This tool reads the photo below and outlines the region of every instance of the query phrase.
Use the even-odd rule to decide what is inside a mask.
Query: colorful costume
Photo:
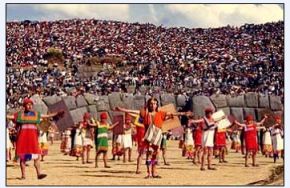
[[[192,158],[193,157],[193,153],[194,149],[193,150],[194,143],[192,131],[192,129],[188,128],[186,128],[185,131],[185,143],[184,141],[186,151],[185,156],[189,158]]]
[[[272,142],[274,152],[280,151],[284,149],[283,140],[282,136],[283,134],[282,130],[279,128],[270,128],[270,130]]]
[[[271,135],[269,130],[266,130],[266,132],[264,132],[263,137],[263,153],[272,153],[272,146]]]
[[[194,133],[194,141],[195,147],[198,147],[202,145],[202,124],[200,124],[195,128]]]
[[[205,116],[204,118],[203,130],[202,137],[202,147],[213,147],[214,145],[214,134],[216,126],[214,122],[209,122],[209,121]]]
[[[216,149],[220,149],[224,147],[226,147],[226,132],[222,130],[217,130],[215,133],[215,147]]]
[[[26,160],[37,159],[39,156],[41,152],[38,141],[38,129],[37,127],[40,122],[41,114],[38,112],[32,111],[28,111],[30,112],[19,112],[14,114],[14,121],[16,124],[18,128],[18,135],[16,143],[16,155],[21,158],[19,159]]]
[[[83,144],[82,137],[82,132],[81,128],[76,128],[75,130],[75,134],[73,140],[74,138],[74,142],[72,155],[78,157],[80,157],[82,154],[83,145],[81,144]]]
[[[249,124],[244,127],[245,133],[245,143],[246,151],[250,151],[257,152],[258,150],[257,133],[256,124]]]
[[[39,133],[39,135],[38,139],[41,152],[42,153],[40,154],[44,156],[48,154],[48,145],[47,136],[47,132],[44,132],[40,130]]]
[[[109,124],[102,124],[98,123],[98,127],[96,128],[97,130],[95,131],[98,133],[94,135],[96,136],[95,139],[96,151],[107,151],[108,149],[108,132]]]
[[[239,131],[234,131],[232,134],[232,142],[231,149],[233,149],[237,151],[239,151],[241,147],[240,135]]]

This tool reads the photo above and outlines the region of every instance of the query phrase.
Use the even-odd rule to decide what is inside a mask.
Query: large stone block
[[[145,95],[148,89],[148,87],[146,86],[142,86],[144,85],[140,86],[139,90],[142,95]]]
[[[69,110],[73,110],[77,108],[76,101],[75,102],[75,97],[73,96],[65,96],[67,97],[63,97],[63,99]]]
[[[257,108],[259,109],[255,109],[256,115],[256,120],[258,121],[262,120],[264,113],[267,112],[272,113],[271,110],[264,108]]]
[[[64,116],[61,118],[56,120],[56,124],[58,128],[60,131],[64,131],[65,129],[70,127],[74,125],[74,121],[73,120],[70,112],[64,100],[62,100],[49,106],[49,111],[51,112],[55,112],[61,110],[65,111],[64,112]]]
[[[245,122],[244,121],[244,117],[243,108],[231,107],[230,110],[231,108],[231,113],[237,120],[238,121],[241,123]]]
[[[244,107],[245,105],[244,99],[244,95],[241,95],[236,97],[228,96],[226,97],[228,106],[231,107]]]
[[[48,106],[52,105],[60,101],[61,101],[61,97],[59,96],[53,95],[55,96],[48,96],[43,98],[44,103]]]
[[[245,101],[246,106],[249,107],[257,108],[258,106],[258,102],[259,102],[258,98],[258,94],[254,92],[250,92],[248,93],[247,93],[244,95]]]
[[[127,88],[127,92],[130,93],[135,93],[135,86],[131,85],[130,84]]]
[[[268,95],[259,94],[259,108],[270,108],[269,97]]]
[[[84,96],[80,95],[79,94],[76,98],[76,103],[78,108],[83,107],[88,105],[88,103],[86,101]]]
[[[169,104],[174,104],[176,106],[175,96],[174,94],[164,93],[163,94],[162,93],[160,97],[161,101],[161,106],[163,106]]]
[[[110,106],[109,97],[105,95],[103,96],[99,96],[99,99],[96,101],[97,111],[106,111],[110,110]]]
[[[70,111],[71,116],[74,123],[77,123],[83,120],[83,116],[85,112],[86,113],[87,112],[87,108],[85,107],[81,107],[83,108],[78,108]]]
[[[204,96],[195,96],[192,98],[193,106],[193,113],[199,116],[205,116],[204,111],[206,108],[210,108],[215,109],[215,108],[211,101],[208,97]]]
[[[177,107],[184,107],[186,105],[187,99],[185,95],[179,94],[178,94],[176,98],[176,103]]]
[[[133,109],[134,105],[134,98],[133,94],[125,93],[123,94],[121,94],[121,99],[125,107],[125,108],[129,109]]]
[[[145,99],[144,95],[135,95],[134,98],[133,105],[133,109],[136,110],[141,110],[139,109],[144,108],[145,104]]]
[[[244,117],[246,117],[248,115],[252,115],[253,116],[255,121],[257,121],[256,111],[255,108],[245,108],[243,109],[244,111]]]
[[[270,95],[270,106],[271,110],[278,111],[283,109],[283,106],[281,102],[281,97],[279,96]]]
[[[91,114],[96,113],[97,113],[97,109],[96,105],[91,105],[87,106],[88,110]]]
[[[113,110],[114,109],[118,106],[121,107],[125,107],[125,106],[121,98],[121,94],[118,92],[114,92],[108,95],[109,99],[110,108]]]
[[[39,95],[33,95],[31,98],[31,99],[33,102],[34,103],[33,108],[34,110],[39,112],[43,114],[47,114],[48,110],[48,108],[45,103],[44,103]]]
[[[227,107],[227,100],[225,95],[221,94],[216,94],[211,96],[210,95],[210,100],[211,98],[212,102],[215,106],[217,108]]]
[[[98,95],[94,95],[89,93],[85,93],[84,96],[86,100],[89,105],[96,104],[96,101],[99,100],[99,96]]]

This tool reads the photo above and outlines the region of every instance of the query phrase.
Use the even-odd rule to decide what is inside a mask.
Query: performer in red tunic
[[[219,130],[217,129],[215,133],[215,147],[218,151],[219,159],[219,163],[227,163],[226,159],[225,161],[226,145],[226,130]]]
[[[202,149],[202,123],[200,123],[196,125],[194,129],[194,133],[193,134],[195,147],[193,157],[193,164],[196,164],[196,157],[199,164],[201,163],[200,157]]]
[[[268,117],[266,116],[259,122],[254,122],[253,117],[252,115],[247,115],[246,118],[246,124],[242,124],[236,121],[234,123],[244,128],[245,134],[245,145],[246,149],[245,162],[245,167],[249,167],[248,162],[248,156],[250,152],[252,155],[252,166],[256,167],[258,166],[256,163],[256,154],[258,150],[257,131],[259,129],[265,127],[261,127],[261,126]]]
[[[38,179],[42,179],[46,177],[46,174],[42,174],[40,168],[40,157],[41,151],[39,147],[38,138],[38,126],[43,118],[50,118],[59,115],[63,114],[63,112],[52,113],[45,115],[41,115],[39,112],[33,111],[33,102],[30,98],[25,98],[23,102],[24,111],[20,111],[12,115],[7,115],[7,119],[13,120],[16,124],[18,132],[17,136],[16,145],[16,154],[20,159],[20,165],[22,174],[21,179],[25,179],[26,175],[25,173],[26,161],[33,159],[34,161],[34,166],[36,170],[37,176]]]

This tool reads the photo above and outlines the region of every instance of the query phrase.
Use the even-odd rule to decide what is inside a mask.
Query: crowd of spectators
[[[24,97],[37,93],[44,95],[65,95],[75,93],[78,88],[83,88],[88,92],[102,95],[115,91],[127,91],[129,84],[136,88],[135,93],[139,92],[144,86],[150,86],[147,92],[152,92],[151,88],[158,88],[158,91],[181,93],[185,92],[194,95],[210,95],[214,93],[233,94],[240,94],[252,91],[284,97],[284,21],[256,25],[252,24],[246,24],[240,27],[228,26],[217,28],[193,28],[156,26],[152,24],[130,23],[89,19],[72,19],[70,20],[46,21],[36,21],[6,22],[6,82],[7,104],[11,107],[17,106]],[[120,68],[113,64],[104,65],[104,69],[95,76],[84,79],[78,76],[78,67],[85,63],[84,59],[90,57],[105,57],[114,54],[122,58]],[[65,61],[61,65],[48,66],[48,62],[45,56],[50,48],[61,49]]]

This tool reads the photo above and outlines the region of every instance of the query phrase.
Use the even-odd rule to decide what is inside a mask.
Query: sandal
[[[208,167],[208,170],[216,170],[216,168],[212,167]]]
[[[143,178],[147,179],[150,179],[151,177],[152,176],[148,175]]]
[[[250,166],[246,164],[245,167],[249,167]]]
[[[151,177],[156,178],[160,179],[162,177],[160,175],[156,175]]]
[[[205,171],[205,168],[203,167],[199,169],[202,171]]]
[[[106,168],[112,168],[109,166],[103,166]]]
[[[136,171],[136,174],[141,174],[141,171]]]
[[[44,174],[40,174],[40,176],[39,174],[37,178],[39,179],[43,179],[48,175]]]
[[[255,167],[259,167],[259,165],[257,164],[251,166]]]

